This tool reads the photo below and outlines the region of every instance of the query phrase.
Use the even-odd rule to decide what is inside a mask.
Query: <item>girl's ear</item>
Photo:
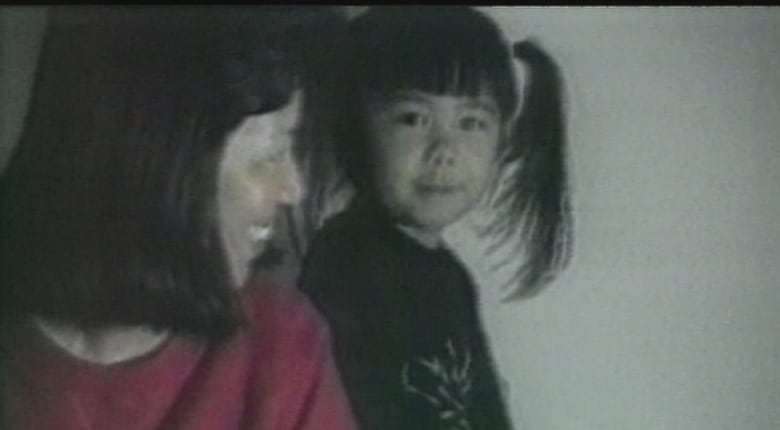
[[[482,200],[489,205],[493,200],[498,192],[501,174],[500,153],[497,153],[495,159],[492,164],[490,168],[488,184],[484,194],[484,199]]]
[[[511,137],[511,121],[506,121],[501,126],[500,142],[497,148],[488,172],[488,182],[483,194],[482,204],[489,207],[495,204],[495,199],[500,196],[502,180],[506,179],[506,172],[514,167],[508,166],[503,162],[507,158],[506,153],[509,140]]]
[[[508,119],[504,119],[501,125],[501,132],[500,137],[501,141],[500,148],[506,148],[512,135],[513,135],[520,109],[518,108],[514,114],[510,117]]]

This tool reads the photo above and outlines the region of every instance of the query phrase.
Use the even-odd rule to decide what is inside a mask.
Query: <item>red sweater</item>
[[[245,288],[241,293],[247,325],[226,342],[214,345],[174,337],[161,349],[150,356],[119,364],[103,365],[83,361],[60,349],[29,325],[15,331],[4,348],[8,349],[6,396],[11,429],[16,430],[158,430],[162,429],[213,430],[247,429],[264,430],[354,430],[355,425],[331,355],[329,332],[326,325],[307,300],[294,291],[263,283]]]

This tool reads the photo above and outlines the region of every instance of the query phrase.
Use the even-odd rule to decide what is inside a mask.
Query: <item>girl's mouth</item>
[[[420,192],[425,193],[436,193],[440,194],[449,193],[456,191],[460,187],[454,186],[456,185],[442,184],[418,183],[416,187]]]

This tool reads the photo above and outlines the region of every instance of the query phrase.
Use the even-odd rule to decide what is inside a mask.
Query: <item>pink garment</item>
[[[264,430],[352,430],[356,428],[332,358],[329,331],[323,320],[305,298],[293,290],[258,282],[241,290],[241,299],[248,324],[224,343],[210,345],[183,338],[174,338],[152,355],[119,364],[101,365],[83,361],[58,348],[29,324],[14,332],[7,362],[9,430],[158,430],[162,429],[213,430],[247,429]]]

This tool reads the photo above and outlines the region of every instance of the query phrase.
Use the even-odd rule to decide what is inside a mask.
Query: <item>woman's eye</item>
[[[269,169],[271,163],[266,159],[260,159],[253,161],[250,165],[249,170],[251,174],[257,175],[262,173]]]
[[[266,161],[273,163],[277,163],[281,162],[285,160],[287,155],[287,151],[277,151],[267,156]]]
[[[276,151],[263,156],[253,161],[250,168],[252,172],[257,173],[262,172],[274,166],[282,163],[287,160],[289,151],[285,150],[281,151]]]

